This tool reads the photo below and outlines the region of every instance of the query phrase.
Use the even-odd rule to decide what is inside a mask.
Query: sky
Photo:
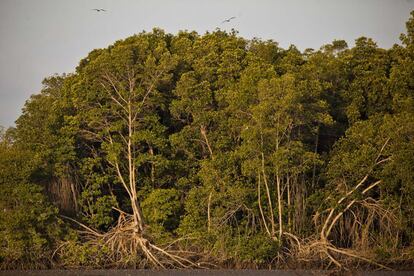
[[[40,92],[43,79],[54,74],[70,73],[74,71],[79,61],[94,49],[107,47],[117,40],[122,39],[144,30],[149,31],[157,27],[174,34],[181,30],[194,30],[201,34],[220,28],[224,30],[237,29],[241,37],[249,38],[274,39],[283,49],[294,43],[299,49],[317,48],[336,39],[345,39],[351,47],[355,39],[361,36],[372,37],[380,47],[389,48],[395,43],[399,43],[399,34],[405,32],[405,23],[414,7],[414,0],[231,0],[105,0],[0,0],[0,126],[7,127],[12,126],[20,114],[25,102],[32,95]],[[237,17],[228,23],[220,23],[225,19],[233,16]],[[93,8],[104,8],[107,12],[95,12]]]

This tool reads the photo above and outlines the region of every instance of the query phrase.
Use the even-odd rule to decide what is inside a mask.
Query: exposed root
[[[87,226],[68,217],[63,217],[75,222],[85,230],[79,232],[85,241],[101,249],[106,252],[104,261],[114,267],[129,267],[132,265],[141,268],[160,268],[164,269],[169,268],[187,269],[192,268],[208,268],[209,266],[196,261],[200,257],[195,253],[181,250],[173,247],[178,241],[173,241],[164,248],[157,246],[143,233],[137,232],[131,215],[123,213],[119,216],[118,224],[107,232],[102,234],[95,230]],[[59,250],[64,250],[64,244]]]
[[[340,211],[334,216],[335,209],[327,210],[328,214],[323,223],[320,234],[314,236],[306,241],[300,241],[297,237],[292,235],[290,238],[297,241],[297,254],[296,259],[307,262],[317,262],[333,264],[339,269],[343,269],[347,270],[350,264],[354,268],[359,263],[354,261],[362,261],[367,264],[375,266],[381,269],[392,270],[388,267],[372,260],[365,255],[372,253],[372,246],[377,242],[374,238],[370,236],[370,230],[373,225],[374,218],[376,221],[376,227],[382,227],[385,232],[392,236],[392,232],[397,230],[391,227],[396,227],[396,218],[389,210],[384,208],[381,203],[370,198],[362,200],[352,200]],[[343,231],[350,233],[347,242],[351,242],[354,249],[342,248],[334,245],[328,238],[337,235],[342,236]],[[291,243],[290,248],[294,247],[296,243]],[[349,216],[344,217],[347,211]]]
[[[360,259],[366,262],[374,265],[387,270],[392,270],[392,269],[379,263],[354,253],[353,254],[354,250],[339,249],[332,246],[328,246],[328,249],[335,252],[351,257],[358,259]]]
[[[348,270],[350,267],[355,268],[355,261],[358,260],[365,262],[367,264],[375,266],[382,269],[393,270],[388,267],[384,265],[374,261],[363,255],[362,256],[362,252],[358,252],[354,250],[339,248],[335,246],[330,242],[326,240],[316,239],[318,240],[310,239],[309,240],[301,242],[301,249],[296,250],[296,256],[291,256],[295,259],[301,262],[308,263],[318,263],[325,264],[324,269],[328,269],[331,264],[334,264],[338,269],[343,270]]]

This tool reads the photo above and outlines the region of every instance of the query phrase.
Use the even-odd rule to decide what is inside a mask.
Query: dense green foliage
[[[33,152],[25,150],[11,144],[9,136],[9,133],[4,133],[0,145],[0,183],[1,187],[0,200],[0,206],[2,214],[0,217],[0,256],[1,268],[41,268],[50,262],[54,248],[58,240],[62,238],[63,226],[61,222],[57,217],[58,210],[49,203],[42,191],[42,187],[38,184],[43,177],[39,169],[41,160],[34,156]],[[32,155],[32,159],[27,157]]]
[[[302,53],[293,46],[282,50],[275,41],[245,40],[235,32],[227,33],[219,30],[201,36],[194,32],[180,32],[175,36],[158,29],[119,41],[105,49],[94,50],[81,61],[74,74],[48,77],[44,82],[44,89],[27,102],[15,128],[2,133],[0,148],[0,248],[1,267],[41,267],[56,264],[67,266],[149,266],[142,259],[146,255],[112,258],[117,250],[68,228],[108,233],[130,222],[124,218],[131,216],[134,230],[157,244],[174,243],[181,252],[195,252],[218,265],[236,267],[256,267],[283,266],[289,264],[318,266],[333,263],[340,267],[342,258],[352,258],[355,264],[414,264],[414,15],[407,21],[407,33],[401,36],[402,43],[387,50],[379,48],[370,38],[358,38],[353,48],[337,40],[316,50],[308,49]],[[58,214],[68,219],[63,223]]]

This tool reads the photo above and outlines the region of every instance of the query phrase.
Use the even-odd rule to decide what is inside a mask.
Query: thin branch
[[[113,81],[112,77],[116,79],[117,78],[112,75],[111,78],[108,73],[109,72],[105,72],[104,76],[106,80],[108,80],[116,93],[121,100],[126,104],[127,104],[127,101],[126,100],[121,94]]]
[[[85,229],[90,233],[91,233],[96,236],[101,237],[104,235],[102,234],[101,234],[89,227],[84,224],[64,215],[60,215],[61,217],[69,220],[79,225]]]
[[[100,83],[104,88],[106,92],[107,90],[108,94],[113,101],[119,106],[127,112],[128,112],[128,111],[123,104],[116,99],[106,87],[102,82]]]

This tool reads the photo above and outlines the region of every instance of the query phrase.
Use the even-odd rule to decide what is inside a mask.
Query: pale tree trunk
[[[137,192],[138,188],[137,177],[138,169],[136,163],[136,159],[140,152],[135,143],[134,139],[137,132],[138,124],[143,118],[143,112],[150,94],[157,81],[163,72],[163,70],[156,73],[152,78],[151,83],[145,89],[143,95],[139,94],[140,90],[135,88],[138,75],[131,68],[127,68],[126,73],[121,80],[112,74],[107,72],[102,75],[105,81],[100,83],[109,96],[115,106],[110,107],[113,112],[107,117],[103,117],[102,128],[98,131],[105,131],[106,135],[101,139],[114,147],[119,147],[119,143],[122,143],[121,151],[113,158],[107,158],[107,162],[114,168],[118,179],[129,196],[132,212],[132,221],[128,220],[122,221],[129,223],[128,227],[126,227],[118,221],[118,225],[108,232],[109,236],[97,234],[103,240],[105,245],[110,244],[107,248],[112,248],[114,254],[117,255],[121,254],[128,258],[133,257],[140,251],[150,263],[156,267],[165,268],[172,265],[182,268],[199,267],[201,266],[186,258],[182,257],[171,251],[159,247],[150,242],[150,236],[144,231],[146,226]],[[122,128],[117,130],[113,129],[111,124],[108,120],[116,119],[123,122]],[[151,172],[152,181],[155,181],[154,165]],[[126,241],[124,237],[128,234],[132,234]],[[141,79],[139,86],[142,86],[145,80]],[[124,218],[125,212],[119,210]],[[121,82],[125,80],[129,82],[126,84]],[[153,151],[151,147],[151,155]]]
[[[288,217],[288,228],[290,232],[292,231],[292,227],[291,210],[291,195],[290,178],[288,174],[287,179],[287,199]]]
[[[278,171],[276,174],[277,198],[278,204],[278,209],[279,217],[278,215],[279,223],[279,241],[280,241],[283,234],[283,224],[282,211],[282,207],[281,182],[280,177]]]
[[[134,223],[136,228],[135,232],[142,233],[144,229],[144,221],[142,211],[138,199],[137,193],[136,172],[136,166],[134,160],[135,155],[135,151],[134,147],[132,143],[132,137],[134,133],[134,121],[136,117],[133,113],[132,109],[131,96],[133,92],[134,87],[130,84],[130,96],[128,100],[128,139],[127,137],[128,144],[127,157],[128,161],[129,179],[130,190],[131,190],[130,196],[131,204],[133,212]]]
[[[265,172],[265,161],[264,154],[262,151],[261,155],[262,159],[262,170],[263,178],[266,190],[266,192],[268,200],[270,217],[271,225],[271,236],[274,237],[275,233],[275,226],[274,215],[273,206],[272,202],[271,195],[267,179],[267,176]]]
[[[206,126],[201,125],[200,130],[200,132],[209,151],[211,159],[214,160],[214,157],[212,149],[207,136],[207,131],[205,127]],[[210,191],[208,198],[207,207],[207,229],[209,233],[211,229],[211,200],[213,191]]]
[[[261,203],[261,173],[259,170],[258,175],[258,188],[257,186],[258,192],[258,201],[259,209],[263,223],[267,233],[268,233],[269,237],[272,238],[272,235],[270,231],[269,230],[265,216],[263,210]]]
[[[124,174],[121,170],[121,166],[119,161],[109,162],[115,167],[118,178],[129,195],[134,223],[134,232],[137,233],[142,234],[145,224],[137,193],[137,178],[136,174],[137,170],[135,162],[136,150],[132,140],[135,133],[135,124],[140,111],[133,108],[139,102],[136,102],[135,80],[132,73],[128,72],[128,82],[129,84],[127,96],[122,95],[120,88],[117,86],[118,80],[108,73],[104,74],[104,77],[110,85],[110,89],[103,83],[101,83],[104,88],[108,93],[112,100],[122,111],[119,115],[127,124],[128,131],[127,134],[118,133],[122,139],[126,147],[125,155],[124,157],[128,163],[128,172]],[[141,103],[143,106],[154,84],[154,82],[146,92]],[[108,132],[108,139],[111,144],[115,144],[114,143],[111,133]]]
[[[260,134],[261,142],[260,144],[261,148],[261,172],[263,176],[263,181],[265,185],[266,193],[268,200],[270,217],[271,227],[271,237],[272,239],[275,235],[275,224],[273,207],[270,190],[268,183],[267,176],[265,168],[265,164],[264,145],[263,137],[262,130]]]
[[[280,242],[283,234],[283,226],[282,207],[282,203],[281,184],[281,178],[279,172],[279,168],[276,168],[276,188],[277,194],[278,212],[279,232],[279,240]],[[279,135],[279,126],[280,126],[279,122],[279,118],[278,116],[277,124],[277,128],[276,147],[276,151],[280,150],[279,149],[280,138]]]

